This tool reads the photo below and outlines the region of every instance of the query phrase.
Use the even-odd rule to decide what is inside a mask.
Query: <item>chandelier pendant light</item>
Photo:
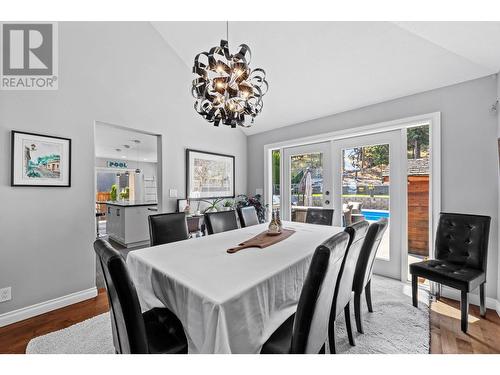
[[[251,50],[246,44],[239,45],[238,50],[235,54],[230,54],[228,40],[220,40],[220,45],[212,48],[207,52],[198,53],[194,60],[193,72],[196,76],[192,83],[192,95],[196,99],[194,107],[197,112],[210,123],[218,127],[220,123],[236,128],[236,126],[249,127],[253,124],[255,118],[263,109],[263,97],[268,89],[265,71],[259,68],[251,69],[249,65],[251,61]],[[228,23],[226,39],[228,39]]]

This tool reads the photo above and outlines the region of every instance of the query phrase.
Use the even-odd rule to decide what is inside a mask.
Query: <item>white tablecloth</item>
[[[182,323],[187,336],[189,353],[258,353],[266,340],[295,310],[304,280],[315,248],[325,240],[343,229],[335,227],[285,222],[283,226],[297,231],[285,240],[264,249],[251,248],[229,255],[226,250],[254,236],[267,229],[267,224],[259,225],[217,234],[129,252],[127,263],[136,286],[143,311],[156,307],[167,307],[176,314]]]

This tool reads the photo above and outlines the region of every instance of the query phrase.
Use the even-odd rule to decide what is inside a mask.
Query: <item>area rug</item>
[[[411,286],[392,279],[374,276],[372,283],[372,300],[374,312],[369,313],[364,302],[362,306],[365,335],[359,334],[355,331],[356,346],[351,347],[348,342],[343,315],[337,322],[336,340],[338,353],[347,354],[368,354],[372,353],[385,354],[424,354],[429,353],[429,297],[427,293],[419,290],[420,304],[418,310],[411,305]],[[109,354],[114,353],[109,313],[105,313],[62,330],[32,339],[29,343],[26,350],[26,354]],[[352,315],[353,330],[355,330],[355,320]]]
[[[356,346],[349,346],[343,313],[337,322],[336,341],[338,353],[349,354],[429,354],[430,341],[429,294],[423,290],[419,290],[419,309],[413,307],[411,296],[411,285],[387,278],[374,276],[372,280],[372,297],[373,313],[368,313],[364,293],[362,297],[362,309],[364,334],[357,333],[352,303],[351,308],[352,315],[351,319]]]
[[[64,329],[34,338],[27,344],[26,354],[111,354],[115,353],[112,336],[110,318],[109,313],[105,313],[76,324]]]

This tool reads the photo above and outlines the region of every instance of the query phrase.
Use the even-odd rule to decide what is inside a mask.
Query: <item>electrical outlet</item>
[[[12,299],[11,292],[11,287],[7,287],[0,289],[0,302],[4,302],[8,301]]]

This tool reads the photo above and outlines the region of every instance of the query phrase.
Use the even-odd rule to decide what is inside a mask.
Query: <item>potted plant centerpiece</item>
[[[220,203],[224,200],[221,198],[216,198],[218,199],[208,200],[200,200],[208,204],[208,206],[204,211],[204,213],[216,212],[219,210],[218,207],[219,203]]]
[[[128,200],[129,198],[130,192],[129,187],[124,188],[122,191],[121,191],[119,195],[122,200]]]
[[[110,197],[111,201],[115,202],[117,199],[117,185],[115,184],[114,183],[111,187],[110,193]]]
[[[222,209],[225,211],[228,211],[233,209],[234,207],[234,201],[230,199],[224,201]]]
[[[240,208],[243,207],[253,206],[256,210],[258,218],[260,223],[266,222],[267,211],[268,205],[262,204],[262,197],[259,193],[252,197],[242,194],[237,196],[237,200],[236,207]]]

